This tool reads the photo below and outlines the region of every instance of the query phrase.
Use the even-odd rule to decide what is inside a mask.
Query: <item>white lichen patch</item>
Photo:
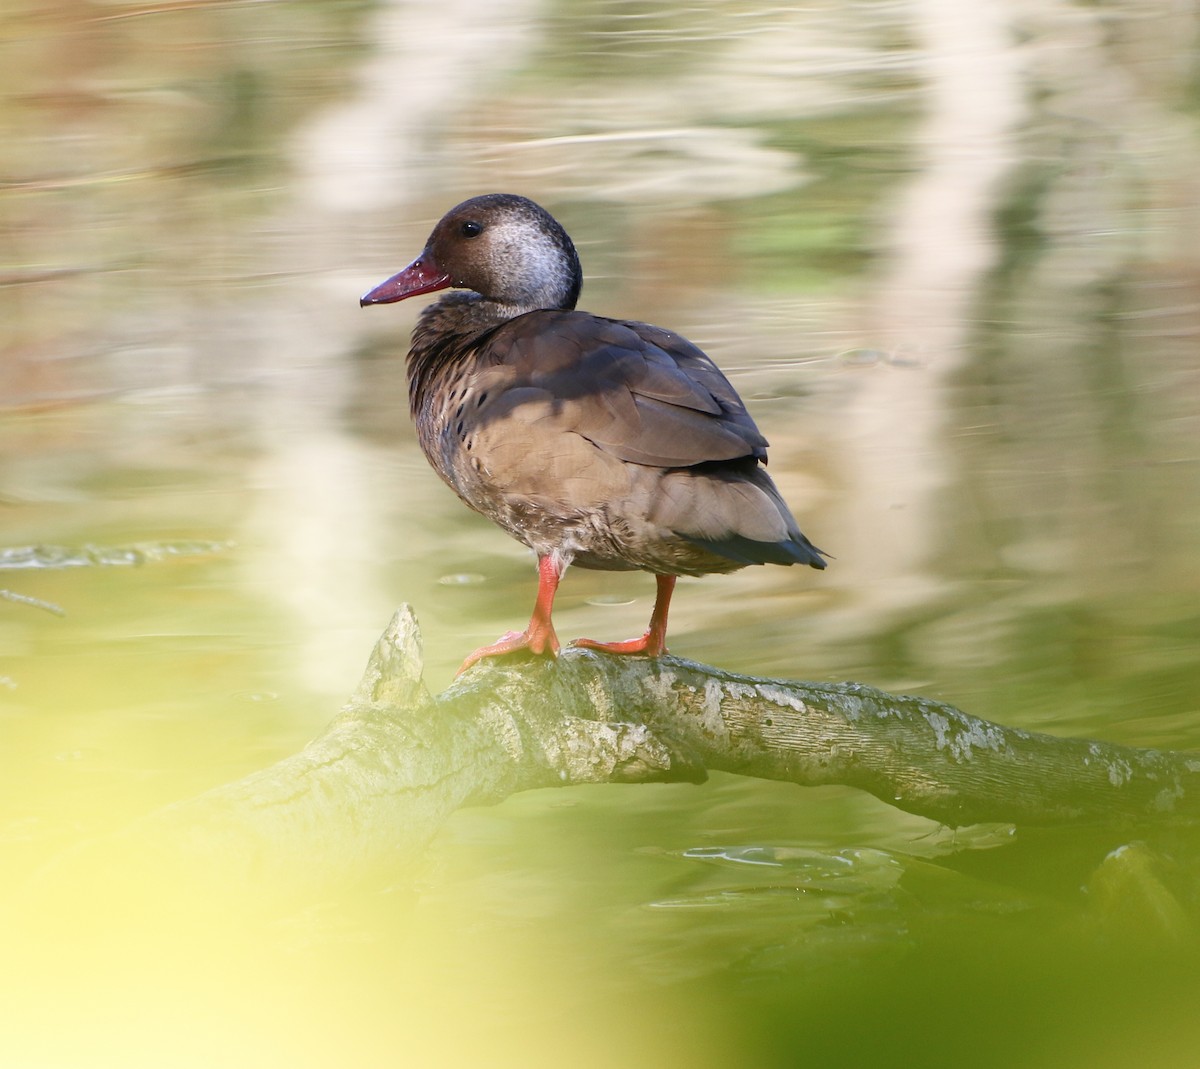
[[[1155,795],[1153,804],[1155,809],[1160,812],[1174,812],[1177,802],[1184,797],[1185,791],[1182,785],[1176,780],[1173,786],[1164,788]]]
[[[612,710],[608,692],[599,678],[592,678],[587,681],[586,686],[589,701],[599,720],[612,720]]]
[[[838,685],[837,707],[839,715],[852,723],[864,718],[871,720],[885,720],[892,717],[903,720],[905,715],[900,703],[889,701],[878,689],[862,683],[851,682]]]
[[[524,756],[525,748],[520,729],[512,716],[505,713],[499,706],[485,708],[481,720],[493,734],[514,764],[520,764]]]
[[[760,684],[755,688],[745,688],[748,692],[745,697],[751,697],[756,693],[766,700],[778,706],[789,708],[798,713],[804,715],[810,712],[808,705],[799,697],[783,688],[768,684]]]
[[[949,731],[950,727],[950,721],[940,714],[931,712],[927,716],[927,720],[935,733],[935,745],[939,751],[947,748],[950,743]]]
[[[696,696],[696,700],[686,703],[694,711],[701,731],[711,739],[728,740],[728,726],[722,708],[723,700],[729,697],[739,697],[741,692],[752,692],[748,687],[733,683],[723,683],[716,679],[706,679],[701,693],[698,688],[686,685],[669,675],[646,678],[643,685],[657,704],[665,708],[674,708],[678,703],[680,689]]]
[[[940,751],[947,750],[956,761],[963,763],[971,761],[975,748],[1002,752],[1005,748],[1004,731],[998,726],[975,720],[969,720],[955,724],[947,717],[937,712],[929,711],[925,717],[934,731],[936,748]]]
[[[700,707],[703,723],[709,728],[718,723],[723,723],[723,718],[721,710],[721,702],[723,694],[723,687],[717,679],[710,679],[705,682],[703,700]]]
[[[673,697],[674,681],[670,676],[653,674],[645,677],[641,680],[641,685],[655,701],[656,704],[672,708],[675,703]]]
[[[1115,759],[1108,762],[1107,773],[1110,784],[1115,787],[1122,787],[1133,778],[1133,769],[1129,762],[1123,759]]]

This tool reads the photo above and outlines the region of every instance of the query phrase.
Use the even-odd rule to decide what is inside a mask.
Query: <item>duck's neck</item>
[[[407,364],[411,411],[415,417],[422,410],[432,391],[437,391],[448,377],[453,377],[458,371],[466,371],[485,335],[529,309],[518,309],[485,299],[475,292],[457,291],[448,294],[423,310],[414,329]]]
[[[471,335],[494,327],[514,317],[508,307],[485,299],[480,294],[469,291],[457,290],[446,294],[423,310],[414,331],[414,343],[422,334],[435,337]]]

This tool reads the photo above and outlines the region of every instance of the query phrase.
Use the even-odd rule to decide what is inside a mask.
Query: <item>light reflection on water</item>
[[[1024,11],[935,0],[808,9],[456,2],[437,4],[15,10],[3,57],[15,92],[0,103],[8,132],[0,210],[5,335],[0,345],[0,547],[57,546],[89,567],[0,570],[0,586],[65,612],[0,599],[1,859],[21,875],[83,841],[296,750],[348,695],[395,602],[413,602],[425,630],[428,682],[439,689],[467,650],[520,623],[534,592],[530,555],[454,501],[417,454],[402,394],[400,356],[417,308],[359,311],[356,295],[413,256],[445,206],[489,188],[520,190],[552,206],[580,244],[588,309],[664,323],[699,341],[727,370],[772,442],[771,473],[834,565],[822,576],[761,569],[679,585],[672,649],[737,670],[913,688],[1002,722],[1162,747],[1200,746],[1198,413],[1194,92],[1178,52],[1196,16],[1127,3],[1114,23],[1098,9]],[[1115,1052],[1160,1018],[1175,1026],[1156,1063],[1169,1065],[1194,1016],[1195,975],[1168,955],[1142,993],[1123,991],[1124,946],[1145,956],[1195,941],[1195,844],[1186,836],[1108,861],[1111,834],[938,829],[850,792],[717,780],[705,786],[538,793],[456,816],[400,890],[352,893],[300,915],[202,917],[163,932],[97,897],[40,967],[56,1011],[21,986],[30,1021],[86,1038],[96,1064],[277,1064],[328,1064],[335,1053],[382,1065],[403,1041],[433,1064],[543,1064],[566,1048],[578,1064],[793,1064],[800,1048],[830,1064],[873,1064],[868,1041],[931,1053],[911,1023],[970,995],[1042,1037],[1020,1064],[1107,1064],[1083,1004],[1103,1006]],[[631,635],[644,624],[654,588],[647,576],[569,573],[556,617],[562,634]],[[804,895],[799,877],[842,858],[888,876],[876,893]],[[984,1064],[1017,1064],[1003,1036],[988,1050],[943,1020],[939,1039]],[[125,566],[121,546],[221,546]],[[178,1049],[204,1011],[221,1024],[191,1055]],[[149,967],[164,938],[174,939],[178,965]],[[141,996],[158,1030],[125,1024]],[[359,1028],[351,1043],[329,1021],[331,1005]],[[53,1052],[20,1064],[88,1064]]]

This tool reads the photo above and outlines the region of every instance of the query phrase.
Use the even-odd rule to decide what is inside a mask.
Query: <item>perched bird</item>
[[[424,309],[414,330],[407,363],[410,409],[422,449],[433,468],[467,505],[493,521],[537,554],[539,583],[530,625],[468,655],[459,672],[483,658],[525,649],[537,654],[559,651],[550,614],[558,583],[569,564],[604,570],[645,570],[657,576],[657,595],[648,630],[640,638],[608,643],[579,638],[574,644],[611,653],[658,656],[664,653],[668,611],[677,576],[730,572],[751,564],[827,566],[823,556],[802,533],[765,469],[767,444],[735,390],[707,354],[676,333],[643,323],[606,318],[575,310],[583,279],[576,249],[561,225],[544,209],[520,195],[491,194],[468,199],[439,220],[417,260],[361,297],[360,305],[386,304],[448,288],[456,289]]]

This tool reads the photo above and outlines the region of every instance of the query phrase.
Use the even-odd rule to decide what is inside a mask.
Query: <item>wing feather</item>
[[[506,383],[501,395],[478,412],[480,422],[503,415],[530,425],[536,421],[521,406],[532,405],[547,431],[573,432],[619,460],[642,465],[672,468],[750,457],[765,459],[767,444],[728,380],[702,351],[676,334],[643,324],[614,321],[579,312],[542,312],[515,319],[499,331],[490,344],[494,365],[489,376]]]

